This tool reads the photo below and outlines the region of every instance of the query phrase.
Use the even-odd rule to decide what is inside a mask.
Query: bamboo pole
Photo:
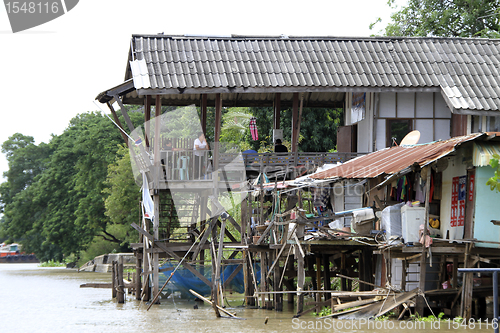
[[[242,319],[247,320],[244,318],[240,318],[238,317],[234,314],[226,310],[208,299],[197,293],[191,289],[189,291],[194,295],[199,298],[213,306],[217,307],[217,309],[233,318]],[[218,317],[220,317],[219,315]]]

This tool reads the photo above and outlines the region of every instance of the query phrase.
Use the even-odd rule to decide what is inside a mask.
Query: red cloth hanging
[[[252,140],[257,141],[258,139],[258,132],[256,123],[256,119],[255,117],[251,117],[249,127],[250,127],[250,131],[252,136]]]

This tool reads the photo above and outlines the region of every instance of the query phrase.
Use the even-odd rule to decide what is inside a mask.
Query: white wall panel
[[[378,150],[382,149],[386,147],[386,120],[384,119],[378,119],[376,123],[377,128],[376,129],[376,150]]]
[[[451,124],[449,119],[436,119],[435,122],[434,137],[436,141],[439,140],[446,140],[450,138],[450,128]]]
[[[414,118],[415,110],[415,97],[414,93],[398,93],[397,96],[397,118]]]
[[[435,117],[438,118],[451,118],[451,112],[447,105],[446,104],[441,94],[437,93],[435,95]]]
[[[419,131],[420,133],[420,139],[418,143],[426,143],[434,141],[433,137],[434,137],[433,123],[433,119],[416,119],[415,124],[415,129]]]
[[[380,93],[379,115],[379,117],[389,117],[394,118],[396,115],[396,93],[389,92],[387,93]]]
[[[432,118],[433,116],[433,93],[416,93],[416,117],[419,118]]]

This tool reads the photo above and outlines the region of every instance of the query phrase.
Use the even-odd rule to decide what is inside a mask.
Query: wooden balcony
[[[276,153],[234,153],[230,152],[220,153],[218,159],[214,161],[214,151],[205,151],[202,159],[196,158],[193,150],[161,150],[161,170],[153,173],[160,176],[156,186],[150,188],[167,189],[167,182],[170,189],[178,189],[207,188],[215,186],[223,188],[232,187],[249,179],[255,178],[261,173],[266,173],[270,178],[276,176],[283,178],[292,179],[312,171],[317,167],[326,164],[343,163],[364,153],[338,153],[316,152]],[[215,167],[219,172],[213,172]],[[213,178],[217,175],[217,179]]]

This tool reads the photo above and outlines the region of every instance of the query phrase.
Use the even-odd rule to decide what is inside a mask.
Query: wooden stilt
[[[119,259],[117,267],[117,280],[118,285],[117,298],[118,303],[124,303],[125,301],[124,283],[123,280],[123,257],[119,255]]]
[[[297,291],[302,291],[304,287],[305,279],[305,275],[304,258],[301,254],[300,251],[296,251],[297,259]],[[303,312],[304,308],[304,295],[303,293],[299,293],[298,295],[297,293],[297,314]]]
[[[295,270],[294,265],[294,261],[292,257],[292,260],[289,260],[285,268],[285,270],[289,272],[293,272]],[[288,293],[287,296],[287,301],[289,304],[293,304],[295,295],[292,293]],[[293,282],[293,276],[292,278],[288,277],[288,282]],[[288,287],[287,288],[288,290]]]
[[[430,166],[426,166],[427,171],[426,184],[425,188],[426,190],[425,202],[424,235],[423,234],[425,244],[425,236],[427,233],[429,210],[430,193],[431,179],[431,170]],[[426,259],[427,249],[423,244],[422,249],[422,254],[420,262],[419,288],[421,292],[425,292],[426,274]],[[424,316],[424,312],[425,302],[423,296],[418,296],[416,303],[416,311],[420,316]]]
[[[406,291],[406,286],[407,274],[408,264],[406,260],[402,260],[402,268],[401,285],[401,290]]]
[[[282,289],[280,281],[281,279],[281,270],[278,256],[275,260],[277,263],[274,268],[274,291],[281,291]],[[283,311],[283,294],[276,294],[274,295],[275,299],[275,310],[278,311]]]
[[[266,266],[266,252],[262,251],[258,253],[260,253],[261,261],[261,272],[260,291],[262,292],[261,297],[261,307],[264,308],[266,307],[266,296],[264,292],[266,291],[267,279],[266,280],[267,273]]]
[[[329,255],[323,254],[322,258],[323,260],[323,277],[324,289],[327,290],[331,290],[331,283],[330,264]],[[325,300],[326,300],[330,298],[330,294],[326,293],[324,294]]]
[[[142,259],[142,255],[139,251],[136,255],[136,265],[135,284],[135,289],[136,300],[140,300],[141,298],[142,289],[141,272]]]
[[[341,253],[341,264],[340,271],[341,269],[341,274],[346,275],[347,275],[346,264],[346,255],[345,253]],[[348,280],[344,278],[341,278],[341,282],[340,287],[341,291],[346,291],[348,290],[348,286],[347,284]]]
[[[321,280],[321,267],[322,261],[320,256],[316,256],[316,289],[319,290],[320,290],[322,285]],[[321,297],[323,295],[320,293],[316,293],[316,301],[318,305],[321,301]],[[316,309],[317,313],[318,312],[321,310],[319,306],[317,306]]]
[[[116,275],[117,273],[116,265],[116,261],[113,261],[112,264],[112,298],[116,298],[117,295],[116,290],[117,292],[117,287],[116,283],[117,279]]]
[[[464,273],[463,276],[462,301],[461,309],[462,317],[468,322],[472,315],[472,300],[473,278],[473,273]],[[470,243],[466,245],[464,263],[464,268],[470,268],[470,250],[473,244]]]

